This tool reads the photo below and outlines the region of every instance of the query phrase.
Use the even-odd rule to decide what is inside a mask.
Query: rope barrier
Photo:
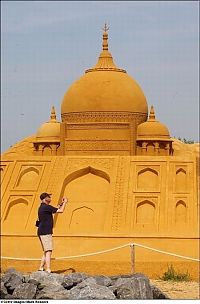
[[[52,259],[57,260],[70,259],[83,257],[95,255],[101,254],[109,252],[123,248],[129,246],[129,244],[125,244],[125,245],[120,246],[105,250],[92,253],[85,254],[79,255],[77,255],[65,257],[52,258]],[[3,257],[0,257],[4,259],[26,260],[42,260],[40,259],[23,258],[21,258],[4,257]]]
[[[185,256],[180,255],[165,251],[160,250],[150,247],[142,245],[137,243],[132,243],[135,245],[139,247],[143,247],[143,248],[151,250],[157,252],[169,255],[178,257],[190,260],[197,261],[198,261],[199,263],[200,259],[193,258]]]
[[[136,243],[129,243],[124,245],[123,245],[109,249],[95,252],[86,254],[77,255],[64,257],[52,258],[54,260],[60,260],[78,258],[83,257],[96,255],[114,251],[116,250],[130,246],[135,246],[133,245],[140,247],[157,252],[169,255],[174,256],[181,258],[200,262],[200,259],[198,259],[177,254],[165,251],[160,250],[147,246]],[[42,259],[32,258],[22,258],[6,257],[2,257],[4,256],[0,257],[3,259],[14,260],[38,261]]]

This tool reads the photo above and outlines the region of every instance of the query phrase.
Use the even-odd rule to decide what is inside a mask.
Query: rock
[[[71,298],[71,299],[76,300],[86,300],[86,299],[90,300],[94,299],[103,300],[110,300],[115,299],[115,296],[111,290],[107,287],[99,285],[96,284],[96,280],[92,277],[85,280],[78,284],[70,290]]]
[[[75,287],[74,280],[73,282],[72,278],[66,276],[64,279],[63,284],[62,282],[62,286],[66,289],[69,289],[73,287],[74,285]]]
[[[88,278],[89,276],[87,274],[83,273],[75,272],[76,273],[71,273],[67,275],[64,275],[63,285],[62,283],[62,285],[67,289],[71,288],[71,287],[75,286],[80,283],[84,280]]]
[[[50,273],[37,271],[30,274],[22,274],[13,269],[9,269],[5,274],[1,275],[1,299],[39,299],[65,300],[69,299],[74,300],[90,300],[94,299],[98,300],[125,299],[169,299],[167,295],[166,295],[154,285],[151,286],[148,278],[144,275],[139,273],[132,275],[125,275],[108,277],[103,275],[91,276],[84,273],[71,273],[66,275],[62,274]]]
[[[3,299],[4,299],[7,294],[8,296],[8,293],[6,287],[5,287],[3,282],[1,280],[1,289],[0,298]]]
[[[127,278],[125,279],[130,278],[134,275],[132,274],[120,274],[122,275],[117,275],[109,276],[110,279],[115,282],[117,279],[122,278]]]
[[[31,283],[37,286],[38,285],[40,284],[37,280],[33,279],[29,279],[27,283]]]
[[[8,293],[5,297],[5,299],[14,299],[13,295],[9,294]]]
[[[24,276],[23,274],[23,278],[22,282],[24,283],[28,283],[28,282],[30,279],[30,275],[25,274]]]
[[[96,280],[92,277],[88,277],[88,278],[84,280],[76,286],[79,288],[83,288],[91,284],[96,284]]]
[[[130,278],[118,278],[115,282],[114,280],[114,285],[110,286],[115,290],[118,289],[116,288],[127,282]]]
[[[72,296],[71,299],[84,300],[91,300],[95,299],[100,300],[111,300],[115,299],[115,296],[107,287],[98,285],[96,284],[92,284],[94,285],[89,285],[81,289],[73,290],[73,291],[71,290],[70,292]],[[76,288],[75,286],[74,288]]]
[[[62,290],[64,291],[60,291],[56,293],[50,292],[52,291],[49,291],[45,293],[41,293],[35,298],[38,299],[45,299],[60,300],[71,299],[71,296],[69,291],[67,290]]]
[[[40,290],[41,290],[45,288],[46,286],[46,285],[39,283],[38,282],[37,289]]]
[[[151,287],[153,295],[153,299],[171,299],[157,287],[155,285],[151,285]]]
[[[5,272],[5,273],[1,275],[1,282],[7,283],[10,279],[12,277],[15,275],[21,277],[23,281],[23,275],[20,273],[15,270],[17,269],[11,268],[9,269]]]
[[[29,276],[29,280],[32,279],[36,280],[37,282],[47,286],[50,284],[62,284],[64,279],[64,275],[63,274],[49,273],[45,271],[38,271],[31,273]]]
[[[57,285],[53,284],[49,284],[48,286],[45,286],[42,288],[42,292],[46,292],[50,291],[54,293],[55,293],[62,290],[64,291],[65,290],[63,286],[61,285],[55,284]]]
[[[92,277],[95,279],[97,285],[105,286],[109,286],[112,285],[112,280],[108,277],[103,275],[99,275],[99,276]]]
[[[6,274],[11,273],[9,274],[14,273],[20,273],[14,268],[8,268],[6,272],[4,273]]]
[[[54,300],[68,299],[68,294],[67,292],[62,285],[64,279],[64,275],[62,274],[50,273],[50,274],[44,271],[43,272],[39,271],[32,273],[29,277],[29,281],[27,282],[33,282],[37,287],[36,299],[56,299]]]
[[[153,299],[153,295],[149,280],[147,277],[141,274],[136,274],[131,277],[126,279],[127,278],[118,279],[116,282],[115,288],[114,292],[118,300],[119,299]]]
[[[41,291],[40,289],[36,295],[36,299],[51,299],[55,300],[70,299],[70,292],[67,290],[61,285],[48,285],[50,286],[45,286]]]
[[[13,298],[18,299],[34,299],[36,292],[37,286],[35,284],[29,283],[23,283],[19,285],[15,288],[15,289],[13,293]]]
[[[23,275],[15,270],[16,269],[9,269],[2,278],[2,280],[4,283],[5,287],[6,287],[9,294],[12,294],[14,290],[18,285],[22,284],[23,279]]]

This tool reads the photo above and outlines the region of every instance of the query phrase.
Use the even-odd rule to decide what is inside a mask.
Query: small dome
[[[73,84],[71,86],[65,94],[62,103],[61,110],[62,118],[63,120],[65,114],[74,112],[101,111],[122,111],[146,114],[147,116],[148,110],[147,102],[142,90],[135,80],[128,75],[125,70],[117,67],[114,62],[111,54],[108,50],[108,36],[107,32],[108,28],[105,26],[103,37],[103,49],[95,66],[85,71],[85,74]]]
[[[167,127],[166,126],[155,119],[155,115],[153,106],[151,106],[151,108],[149,118],[146,122],[140,124],[137,129],[137,140],[154,140],[171,141],[169,131]]]
[[[56,119],[55,109],[56,108],[52,107],[50,118],[51,119],[47,122],[42,124],[38,130],[36,134],[36,141],[48,141],[46,142],[53,141],[60,141],[60,121],[59,123]]]

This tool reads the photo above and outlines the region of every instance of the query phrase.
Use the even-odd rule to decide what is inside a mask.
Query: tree
[[[190,140],[189,138],[189,140],[184,138],[183,139],[180,137],[178,137],[178,141],[179,140],[186,144],[194,144],[194,140]]]

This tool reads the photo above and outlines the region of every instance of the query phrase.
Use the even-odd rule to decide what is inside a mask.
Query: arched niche
[[[90,166],[83,168],[79,170],[75,171],[67,176],[64,181],[63,186],[65,186],[70,182],[80,177],[89,173],[93,174],[94,175],[98,176],[106,180],[110,183],[110,179],[109,175],[105,172],[101,170],[94,168]]]
[[[155,204],[152,202],[148,200],[145,200],[137,204],[136,215],[136,223],[141,224],[154,224],[155,222]]]
[[[26,227],[28,216],[28,201],[22,198],[21,198],[13,200],[9,204],[6,213],[4,217],[2,225],[2,229],[4,232],[11,233],[16,234],[14,233],[24,232],[24,230]]]
[[[107,173],[103,171],[90,167],[75,171],[71,174],[65,179],[63,187],[63,191],[65,195],[71,197],[72,201],[81,201],[82,203],[84,197],[84,201],[95,202],[101,202],[107,201],[109,187],[110,179]]]
[[[107,173],[97,169],[91,167],[87,167],[76,171],[67,176],[64,180],[60,200],[63,196],[67,196],[69,199],[69,203],[66,208],[64,212],[61,216],[57,215],[55,217],[55,229],[60,233],[65,233],[69,231],[73,230],[73,233],[77,233],[81,232],[81,227],[83,227],[83,231],[86,224],[84,220],[87,220],[90,212],[92,215],[90,222],[90,233],[93,233],[95,231],[102,231],[107,206],[109,191],[110,179]],[[79,217],[79,223],[77,226],[71,223],[71,219]],[[94,211],[91,213],[90,209]]]
[[[175,223],[178,224],[182,224],[186,223],[187,219],[187,209],[186,204],[183,200],[179,200],[176,204],[175,209]]]
[[[38,183],[39,170],[33,167],[30,167],[25,169],[21,172],[17,182],[16,187],[18,187],[22,189],[35,189]]]
[[[42,149],[42,155],[49,156],[53,155],[52,154],[52,150],[51,146],[47,145],[43,147],[45,148]]]
[[[155,148],[154,144],[150,142],[150,143],[147,144],[146,149],[147,152],[146,153],[151,156],[152,154],[152,156],[155,155]]]
[[[85,206],[73,210],[70,221],[69,227],[70,231],[74,231],[77,233],[90,233],[91,229],[91,222],[93,222],[95,223],[93,218],[94,216],[94,210]]]
[[[176,171],[175,188],[176,192],[183,192],[187,191],[187,182],[186,171],[182,168],[181,168]]]
[[[138,172],[137,182],[137,186],[138,190],[157,190],[159,187],[158,172],[155,170],[150,168],[146,168]]]

